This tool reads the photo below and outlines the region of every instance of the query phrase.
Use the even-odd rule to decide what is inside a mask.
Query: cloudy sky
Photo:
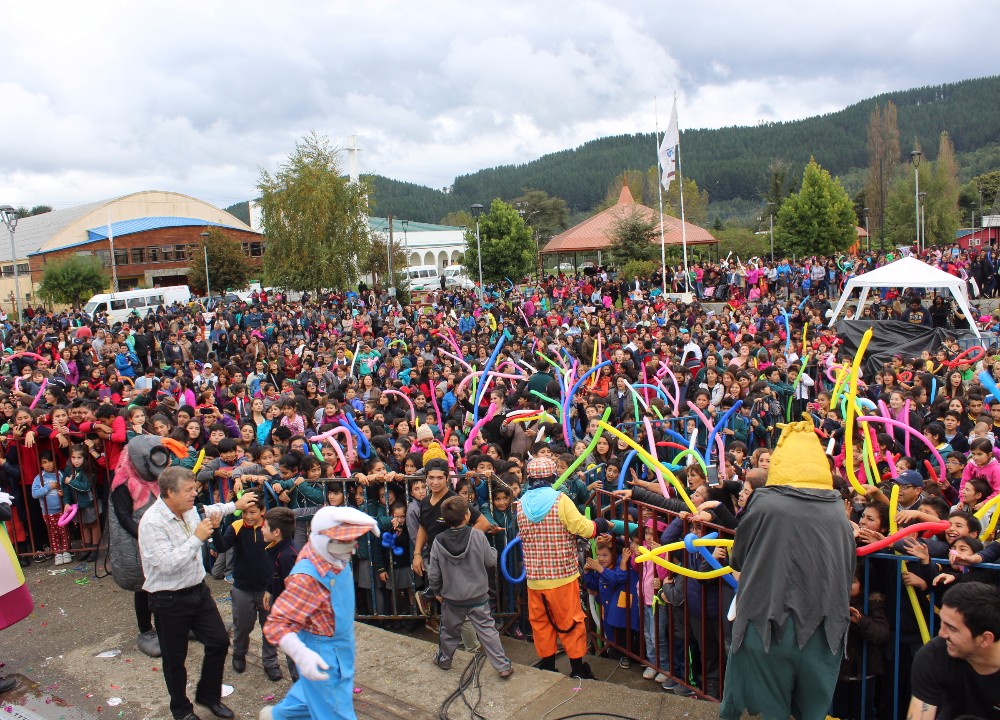
[[[0,137],[0,204],[49,204],[58,208],[146,189],[181,191],[223,206],[251,197],[261,167],[274,171],[301,136],[313,129],[341,147],[353,133],[359,137],[362,170],[435,187],[447,187],[455,176],[498,164],[519,163],[605,135],[652,131],[656,96],[662,129],[676,91],[682,128],[714,127],[799,118],[834,110],[880,92],[983,76],[1000,71],[988,53],[969,52],[969,41],[1000,18],[1000,4],[961,0],[943,5],[925,0],[846,0],[818,5],[799,2],[544,0],[383,2],[297,1],[62,2],[6,3],[0,47]]]

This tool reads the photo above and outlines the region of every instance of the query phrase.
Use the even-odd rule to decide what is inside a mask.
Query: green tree
[[[469,211],[464,210],[450,212],[440,220],[440,224],[455,227],[467,227],[474,226],[475,222]]]
[[[507,278],[518,280],[529,274],[533,268],[536,249],[531,230],[513,206],[498,199],[493,199],[488,213],[479,216],[479,242],[477,243],[475,222],[466,230],[466,250],[463,260],[471,278],[478,279],[479,267],[479,245],[482,250],[482,271],[484,282],[497,282]]]
[[[865,202],[869,210],[869,231],[872,237],[879,237],[880,245],[884,244],[887,201],[892,181],[896,175],[900,157],[900,145],[897,108],[890,100],[882,109],[876,104],[869,121],[867,133],[868,165],[868,174],[865,189]]]
[[[46,263],[42,280],[39,287],[39,295],[46,301],[52,303],[69,304],[76,308],[81,307],[84,300],[95,294],[106,290],[109,283],[102,264],[95,256],[74,255],[62,260]]]
[[[962,215],[959,206],[960,188],[957,177],[957,166],[952,145],[948,133],[944,132],[939,135],[938,159],[932,163],[925,159],[918,164],[919,187],[922,198],[922,222],[925,235],[925,246],[954,243],[955,234],[961,223]],[[911,167],[906,167],[898,176],[892,187],[887,205],[887,220],[888,236],[894,245],[912,245],[917,241],[914,176]]]
[[[714,236],[719,240],[718,251],[720,257],[725,259],[731,252],[734,259],[738,258],[742,260],[755,256],[762,257],[769,257],[770,235],[761,231],[755,233],[753,229],[736,225],[729,225],[720,231],[713,231]]]
[[[254,269],[249,265],[247,256],[242,249],[242,243],[229,235],[220,227],[210,227],[200,239],[200,243],[191,254],[190,265],[187,270],[188,284],[200,291],[206,291],[205,260],[207,250],[209,279],[213,295],[221,295],[228,291],[240,291],[246,288],[254,274]]]
[[[326,139],[312,133],[298,142],[287,160],[274,176],[262,169],[258,183],[267,247],[264,258],[264,275],[269,284],[292,290],[315,290],[351,287],[358,277],[360,261],[372,243],[368,220],[367,198],[371,191],[367,179],[353,184],[342,174],[337,154]]]
[[[658,239],[657,230],[658,223],[652,216],[648,218],[636,208],[632,208],[630,211],[617,218],[612,227],[612,242],[609,248],[609,254],[612,262],[621,266],[631,261],[650,261],[659,258],[659,246],[653,242]]]
[[[707,190],[699,190],[697,183],[693,178],[685,177],[683,181],[684,197],[684,211],[685,221],[703,227],[707,224],[709,195]],[[663,210],[665,214],[680,218],[680,183],[675,181],[671,183],[667,191],[663,192]],[[649,205],[655,208],[657,204]]]
[[[543,248],[550,239],[560,232],[568,228],[568,212],[566,203],[563,199],[549,196],[546,192],[538,190],[528,190],[522,195],[514,199],[511,203],[531,229],[536,243],[539,248]]]
[[[857,220],[850,198],[838,180],[833,178],[811,158],[804,171],[800,191],[787,198],[781,206],[775,219],[775,241],[786,255],[806,256],[815,254],[828,255],[846,250],[857,241]]]
[[[644,279],[648,279],[655,274],[659,275],[661,267],[659,261],[647,260],[633,260],[626,263],[621,267],[618,277],[630,282],[637,278]]]
[[[386,278],[388,259],[389,234],[387,229],[372,233],[372,242],[361,259],[359,268],[362,274],[371,274],[377,288],[381,289],[387,286]],[[398,294],[407,287],[405,269],[408,264],[407,254],[402,242],[403,234],[394,232],[392,239],[392,262],[393,278],[391,286],[396,288]]]

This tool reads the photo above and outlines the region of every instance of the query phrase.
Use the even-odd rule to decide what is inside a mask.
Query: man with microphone
[[[205,573],[202,557],[202,547],[219,524],[223,515],[242,509],[257,499],[255,493],[247,492],[235,502],[205,506],[203,513],[195,509],[196,481],[192,471],[175,465],[163,470],[158,479],[160,496],[143,516],[139,526],[139,547],[145,578],[143,589],[149,593],[162,655],[163,674],[170,697],[170,710],[175,720],[199,720],[186,693],[187,675],[185,664],[190,631],[204,646],[204,658],[194,700],[220,718],[234,718],[234,712],[221,702],[223,670],[230,643],[229,636],[210,591],[204,581]]]

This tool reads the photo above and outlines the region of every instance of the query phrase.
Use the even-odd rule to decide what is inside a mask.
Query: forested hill
[[[811,157],[836,176],[867,167],[866,135],[869,118],[876,103],[883,105],[890,100],[897,105],[902,151],[906,158],[916,138],[928,158],[935,159],[940,131],[948,130],[961,164],[965,155],[991,165],[1000,155],[1000,75],[942,85],[888,93],[864,100],[837,112],[796,121],[714,129],[681,130],[681,149],[684,174],[709,191],[711,202],[739,199],[758,200],[767,184],[769,166],[774,159],[785,160],[794,174],[798,174]],[[487,205],[492,198],[510,199],[522,195],[525,189],[539,189],[566,200],[571,212],[587,212],[603,200],[615,176],[628,169],[645,170],[655,164],[655,141],[651,133],[600,138],[574,149],[553,153],[526,164],[496,167],[457,177],[449,193],[375,175],[375,215],[391,214],[419,221],[438,222],[448,212],[465,209],[474,201]],[[999,165],[974,168],[977,173],[996,169]]]

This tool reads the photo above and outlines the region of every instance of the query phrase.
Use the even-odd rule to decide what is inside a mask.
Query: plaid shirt
[[[285,581],[285,589],[272,607],[264,628],[264,633],[269,642],[277,645],[285,635],[303,630],[319,636],[333,637],[335,628],[335,619],[328,592],[317,580],[307,574],[297,573],[288,576]],[[338,575],[340,571],[314,551],[311,545],[307,544],[298,556],[299,560],[307,559],[313,563],[321,575],[330,572]],[[353,618],[348,618],[347,622],[353,622]]]

